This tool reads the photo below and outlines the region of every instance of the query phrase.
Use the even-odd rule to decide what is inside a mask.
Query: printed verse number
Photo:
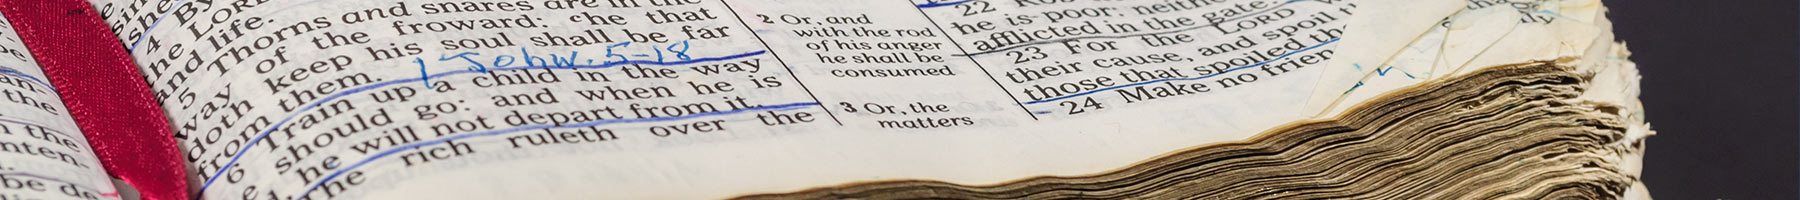
[[[1090,110],[1097,110],[1104,109],[1103,104],[1095,100],[1091,97],[1087,97],[1079,103],[1075,101],[1064,101],[1059,103],[1060,106],[1064,106],[1069,108],[1068,114],[1077,114],[1086,112]]]
[[[967,3],[954,5],[955,7],[963,10],[963,16],[970,16],[978,14],[992,12],[996,11],[988,2],[982,1],[973,1]]]
[[[1026,47],[1019,50],[1006,52],[1006,54],[1015,58],[1015,64],[1025,63],[1031,61],[1045,59],[1049,57],[1049,55],[1043,52],[1037,47]]]

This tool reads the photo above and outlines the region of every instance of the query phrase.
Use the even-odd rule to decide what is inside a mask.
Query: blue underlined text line
[[[716,61],[728,60],[766,54],[766,49],[752,52],[719,57],[697,58],[689,60],[669,62],[651,61],[632,61],[610,62],[598,65],[574,65],[552,66],[541,65],[533,66],[501,67],[489,68],[483,71],[467,70],[462,70],[425,75],[418,78],[412,78],[380,82],[362,86],[338,92],[311,102],[292,112],[268,128],[264,129],[236,152],[246,152],[258,144],[275,130],[279,129],[300,114],[311,110],[323,104],[346,96],[360,93],[383,87],[423,81],[436,78],[462,74],[485,73],[484,71],[509,71],[530,69],[551,68],[574,69],[590,69],[607,68],[628,65],[680,65]],[[246,153],[240,153],[235,155],[203,183],[200,190],[204,191],[222,175],[230,170]]]
[[[0,75],[7,75],[27,79],[44,86],[48,89],[52,91],[56,91],[55,87],[46,81],[45,81],[40,78],[26,74],[11,68],[0,66]]]
[[[435,139],[415,142],[393,147],[376,153],[344,168],[336,170],[309,185],[306,190],[301,192],[300,199],[304,199],[314,190],[337,177],[376,160],[390,156],[403,151],[415,150],[426,145],[432,145],[444,143],[448,141],[478,137],[502,135],[510,133],[540,129],[589,127],[602,125],[651,122],[670,121],[743,113],[755,111],[780,111],[807,108],[820,105],[816,102],[800,102],[787,104],[771,105],[733,110],[699,113],[681,116],[651,118],[598,120],[580,123],[560,125],[544,124],[521,126],[505,129],[465,134],[454,135]]]
[[[1171,81],[1187,81],[1204,79],[1244,69],[1255,67],[1262,66],[1299,53],[1304,52],[1336,42],[1338,38],[1334,38],[1324,42],[1281,55],[1271,59],[1256,63],[1239,67],[1227,69],[1222,72],[1209,75],[1186,78],[1177,78],[1161,79],[1134,83],[1103,88],[1052,98],[1026,102],[1023,104],[1037,104],[1057,101],[1065,99],[1088,95],[1099,92],[1156,83]]]
[[[165,19],[172,13],[181,5],[188,0],[179,0],[173,4],[167,9],[163,10],[159,16],[148,26],[139,35],[137,39],[133,41],[131,46],[128,48],[128,52],[135,52],[135,49],[144,41],[154,28],[155,28]]]

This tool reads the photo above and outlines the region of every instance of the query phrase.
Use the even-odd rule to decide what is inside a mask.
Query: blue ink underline
[[[336,170],[308,186],[306,190],[301,192],[300,199],[305,199],[310,192],[315,190],[323,184],[332,180],[336,177],[374,161],[402,151],[414,150],[422,146],[440,144],[448,141],[462,139],[485,136],[492,136],[531,130],[555,128],[567,128],[588,127],[612,124],[671,121],[713,116],[735,114],[754,111],[780,111],[804,108],[821,105],[816,102],[800,102],[786,104],[772,105],[724,111],[707,112],[681,116],[650,118],[601,120],[572,124],[559,125],[541,124],[521,126],[505,129],[466,134],[461,134],[429,140],[420,141],[392,147],[372,155],[344,168]]]
[[[307,112],[325,103],[342,97],[367,91],[377,88],[407,83],[423,81],[432,78],[461,74],[480,73],[486,72],[468,70],[458,70],[458,71],[438,73],[420,77],[380,82],[373,84],[358,87],[336,93],[314,101],[288,115],[270,127],[265,129],[242,147],[236,152],[246,152],[264,139],[275,130],[279,129],[301,113]],[[752,52],[720,57],[704,58],[699,58],[683,61],[669,62],[647,61],[629,61],[605,63],[600,65],[537,66],[498,67],[486,71],[506,71],[545,68],[582,69],[592,69],[607,68],[625,65],[678,65],[705,62],[727,60],[759,55],[767,53],[766,49]],[[203,184],[200,190],[204,191],[222,175],[234,166],[246,153],[240,153],[235,155],[209,178]]]
[[[974,0],[959,0],[961,1],[939,2],[928,2],[925,4],[919,4],[915,7],[922,8],[929,8],[947,6],[956,5],[973,1]]]
[[[2,66],[0,66],[0,74],[10,75],[31,80],[46,87],[47,88],[52,91],[56,91],[55,87],[49,83],[37,77],[22,73],[14,69]]]
[[[164,19],[167,19],[168,15],[172,13],[177,8],[188,0],[180,0],[170,5],[170,8],[166,9],[147,27],[140,34],[137,39],[133,41],[131,46],[128,48],[128,52],[135,52],[135,49],[145,40],[152,30],[158,26]]]
[[[1307,1],[1305,0],[1289,0],[1282,3],[1271,6],[1271,7],[1235,17],[1226,18],[1219,22],[1213,23],[1209,23],[1197,26],[1191,26],[1174,29],[1164,30],[1157,32],[1149,32],[1120,35],[1094,35],[1069,37],[1030,41],[1031,42],[1016,43],[998,46],[984,51],[970,52],[966,52],[963,54],[955,54],[952,56],[975,56],[1007,51],[1018,48],[1037,45],[1079,40],[1088,39],[1111,39],[1128,38],[1149,35],[1156,35],[1176,33],[1202,29],[1200,28],[1214,27],[1226,22],[1236,21],[1260,15],[1264,13],[1277,10],[1297,2]]]
[[[1104,91],[1109,91],[1127,87],[1170,81],[1180,81],[1199,80],[1243,69],[1265,65],[1269,63],[1277,61],[1284,58],[1338,41],[1338,37],[1321,43],[1284,54],[1280,56],[1267,60],[1249,65],[1227,69],[1222,72],[1203,76],[1188,78],[1174,78],[1153,80],[1103,88],[1054,98],[1026,102],[1023,104],[1037,104],[1056,101],[1076,97],[1083,96]]]

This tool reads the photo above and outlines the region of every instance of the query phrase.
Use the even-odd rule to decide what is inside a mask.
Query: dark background
[[[1644,179],[1654,199],[1800,199],[1800,105],[1800,34],[1800,2],[1789,0],[1696,1],[1692,0],[1607,0],[1617,37],[1627,43],[1643,75],[1643,97],[1649,122],[1659,134],[1648,138]]]

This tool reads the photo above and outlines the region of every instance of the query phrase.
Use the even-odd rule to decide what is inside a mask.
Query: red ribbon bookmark
[[[0,9],[36,59],[86,137],[108,173],[130,185],[140,192],[143,199],[156,200],[185,200],[189,198],[186,172],[170,125],[142,75],[123,45],[90,4],[80,0],[12,0],[0,2]]]

